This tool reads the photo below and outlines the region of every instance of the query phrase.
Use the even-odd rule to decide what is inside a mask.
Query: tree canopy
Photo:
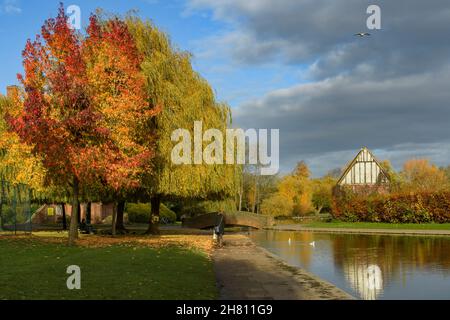
[[[230,123],[231,116],[229,107],[217,101],[209,83],[193,70],[190,54],[173,48],[167,35],[161,31],[149,21],[143,21],[134,16],[128,16],[126,22],[136,42],[136,45],[143,57],[141,68],[146,81],[147,94],[150,98],[151,105],[160,107],[161,111],[154,120],[153,125],[157,138],[156,145],[156,155],[152,162],[154,170],[143,177],[143,187],[146,193],[156,201],[151,208],[157,208],[158,199],[165,198],[222,198],[234,195],[236,188],[236,167],[232,165],[212,165],[208,164],[176,165],[171,162],[171,154],[174,143],[171,139],[172,132],[178,129],[187,129],[194,137],[194,121],[201,121],[204,131],[211,128],[218,129],[224,134]],[[209,143],[203,141],[203,148]],[[154,215],[159,215],[155,209]]]
[[[90,23],[85,36],[76,32],[68,26],[66,13],[61,5],[57,18],[48,19],[44,24],[41,33],[34,41],[28,40],[23,53],[24,75],[18,75],[24,91],[21,101],[23,106],[19,112],[8,116],[10,126],[18,135],[23,143],[32,146],[31,151],[41,158],[48,183],[70,189],[74,199],[71,223],[70,244],[77,237],[77,212],[80,188],[90,190],[106,188],[118,192],[121,188],[138,187],[142,173],[150,171],[150,160],[153,156],[152,148],[149,142],[139,143],[136,137],[145,127],[158,111],[149,104],[145,88],[145,81],[140,72],[141,56],[125,23],[117,19],[100,22],[95,15],[91,16]],[[152,136],[146,136],[147,141],[153,141]]]

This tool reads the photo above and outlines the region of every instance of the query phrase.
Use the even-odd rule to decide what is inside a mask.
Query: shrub
[[[125,211],[128,215],[129,219],[129,222],[134,223],[146,223],[149,221],[149,217],[151,208],[149,204],[147,203],[127,203],[126,206]]]
[[[261,213],[265,215],[269,215],[277,217],[278,216],[291,216],[294,208],[294,203],[291,199],[287,199],[283,195],[275,194],[270,197],[264,200],[261,205]]]
[[[162,218],[166,218],[169,223],[175,223],[177,219],[177,215],[173,211],[168,208],[163,204],[161,204],[160,211],[160,217]]]
[[[148,223],[150,218],[151,209],[151,205],[148,203],[127,203],[125,211],[128,215],[129,222],[134,223]],[[164,204],[161,204],[160,209],[160,218],[166,218],[170,223],[174,223],[176,220],[176,214],[165,206]]]
[[[371,195],[367,196],[354,194],[345,194],[337,196],[333,199],[333,216],[338,219],[348,221],[386,222],[393,223],[423,223],[434,222],[441,223],[450,222],[450,192],[440,192],[430,193],[422,192],[420,193],[400,193],[384,195]]]
[[[186,201],[180,202],[177,211],[178,216],[180,217],[184,215],[191,216],[195,216],[214,212],[231,211],[231,212],[236,211],[236,207],[235,203],[233,199],[226,199],[224,200],[212,200],[208,201],[196,200]]]
[[[31,204],[29,208],[24,204],[16,204],[16,210],[14,210],[13,206],[9,204],[2,204],[2,221],[4,225],[11,225],[15,223],[20,224],[26,223],[29,219],[39,207],[39,205]]]

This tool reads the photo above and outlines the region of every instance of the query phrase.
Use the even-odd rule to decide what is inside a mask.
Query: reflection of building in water
[[[431,268],[439,270],[441,274],[447,277],[450,275],[450,257],[448,253],[450,249],[450,241],[444,237],[421,237],[420,239],[413,237],[387,236],[375,235],[371,236],[365,235],[350,235],[336,234],[330,236],[333,240],[333,258],[336,269],[344,274],[348,284],[352,287],[365,299],[380,299],[387,286],[397,282],[402,283],[403,288],[408,286],[409,279],[417,272],[426,272]],[[379,277],[372,267],[371,283],[365,273],[367,268],[372,264],[380,267]],[[382,279],[382,282],[378,282],[378,289],[373,279]],[[375,284],[370,288],[369,283]]]
[[[375,300],[382,294],[383,290],[383,281],[382,272],[379,266],[373,264],[369,265],[361,264],[356,261],[353,263],[344,263],[344,269],[345,275],[347,279],[353,288],[358,292],[362,299],[367,300]]]

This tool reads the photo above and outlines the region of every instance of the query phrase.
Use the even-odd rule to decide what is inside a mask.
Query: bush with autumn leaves
[[[377,222],[400,223],[427,223],[431,222],[440,223],[446,223],[450,222],[450,191],[438,191],[440,192],[399,193],[395,193],[384,195],[374,195],[366,196],[351,194],[334,198],[333,203],[333,214],[336,219],[352,222]]]

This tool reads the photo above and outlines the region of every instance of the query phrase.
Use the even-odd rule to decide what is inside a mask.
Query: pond
[[[257,244],[278,256],[290,265],[302,268],[337,286],[355,297],[366,300],[385,299],[450,299],[450,237],[381,235],[366,235],[329,233],[277,231],[268,230],[252,232],[250,236]]]

